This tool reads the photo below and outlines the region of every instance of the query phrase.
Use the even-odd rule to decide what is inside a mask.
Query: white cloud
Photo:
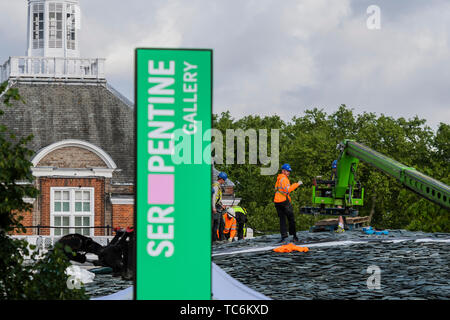
[[[345,18],[349,16],[351,12],[350,1],[346,0],[342,1],[316,0],[308,0],[304,1],[295,1],[285,6],[281,17],[282,23],[285,30],[290,30],[291,35],[304,40],[319,36],[324,33],[332,32],[338,28]]]
[[[236,116],[252,114],[278,114],[288,121],[293,115],[301,115],[303,108],[322,107],[330,113],[342,103],[355,108],[357,112],[368,111],[409,118],[417,114],[434,125],[441,121],[450,122],[449,106],[450,56],[449,38],[450,4],[442,0],[411,1],[406,8],[389,0],[378,0],[382,17],[381,30],[367,30],[366,25],[368,1],[344,0],[244,0],[143,0],[123,1],[101,0],[80,0],[82,12],[81,56],[107,58],[106,70],[109,81],[126,96],[133,99],[134,51],[135,47],[157,47],[212,48],[214,53],[214,112],[229,110]],[[5,59],[10,55],[22,55],[26,48],[26,1],[0,0],[0,58]]]
[[[365,16],[355,12],[341,21],[337,29],[320,33],[320,39],[308,41],[307,48],[317,53],[315,57],[317,85],[310,88],[303,88],[298,91],[288,108],[291,114],[298,109],[298,102],[303,103],[301,107],[323,107],[329,111],[334,111],[342,102],[353,108],[358,112],[369,111],[399,117],[411,118],[415,115],[427,119],[433,127],[440,121],[450,123],[449,110],[450,92],[444,88],[450,80],[450,72],[447,71],[450,64],[450,54],[448,43],[449,35],[446,21],[450,20],[448,4],[415,9],[406,15],[397,15],[395,20],[384,18],[381,30],[372,31],[365,28]]]
[[[9,56],[25,55],[26,49],[27,16],[27,4],[23,1],[0,0],[0,64],[3,64]]]

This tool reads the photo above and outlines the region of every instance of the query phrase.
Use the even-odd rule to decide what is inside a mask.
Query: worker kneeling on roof
[[[292,170],[289,164],[284,164],[281,169],[281,173],[278,175],[277,180],[275,186],[275,194],[274,199],[275,207],[277,211],[279,217],[280,223],[280,228],[281,238],[280,242],[284,242],[288,236],[286,225],[286,219],[288,220],[289,228],[289,234],[293,236],[293,241],[298,241],[296,234],[296,229],[294,216],[293,209],[291,202],[290,193],[303,184],[302,181],[298,181],[298,182],[291,185],[288,178]]]
[[[233,206],[232,209],[234,210],[237,223],[237,232],[238,240],[242,240],[246,237],[247,229],[246,224],[248,220],[246,214],[247,216],[247,212],[245,208],[238,206]]]
[[[223,216],[224,221],[224,225],[223,234],[224,240],[229,240],[227,241],[232,242],[237,233],[237,221],[235,216],[235,212],[233,208],[228,208],[226,212]]]

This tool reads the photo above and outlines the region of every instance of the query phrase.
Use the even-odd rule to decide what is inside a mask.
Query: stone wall
[[[18,216],[22,216],[23,218],[23,220],[21,222],[21,224],[25,227],[29,226],[33,226],[33,212],[31,211],[25,211],[27,212],[22,212],[14,213]],[[10,232],[10,234],[19,235],[33,235],[34,233],[34,229],[32,228],[26,228],[26,232],[25,233],[18,231],[20,230],[15,230],[12,232]]]
[[[53,151],[48,154],[42,159],[39,162],[37,166],[42,167],[74,168],[82,168],[97,167],[106,168],[107,166],[102,159],[92,152],[88,150],[78,147],[64,147]]]
[[[114,204],[112,205],[113,209],[113,228],[119,227],[122,228],[126,228],[128,227],[133,228],[134,226],[134,205],[126,204]]]

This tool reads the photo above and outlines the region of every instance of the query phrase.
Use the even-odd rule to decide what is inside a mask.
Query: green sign
[[[160,49],[136,49],[136,142],[137,146],[136,177],[136,268],[135,298],[141,300],[202,300],[211,298],[211,148],[212,76],[212,50]]]

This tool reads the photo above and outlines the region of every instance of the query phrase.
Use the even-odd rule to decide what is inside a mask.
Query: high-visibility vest
[[[239,206],[234,206],[231,208],[233,208],[235,212],[240,212],[244,214],[245,216],[247,213],[246,209]]]
[[[289,194],[296,189],[299,185],[298,183],[295,183],[291,185],[288,178],[285,174],[279,174],[275,185],[275,191],[274,202],[277,203],[283,202],[287,200],[291,201],[290,195]]]
[[[213,189],[214,187],[218,187],[218,190],[215,197],[215,203],[216,205],[222,201],[222,189],[220,183],[216,181],[216,183],[215,181],[212,185]]]
[[[246,217],[247,212],[246,209],[239,206],[234,206],[231,208],[233,208],[235,212],[240,212],[244,214]],[[244,224],[243,233],[244,238],[246,235],[247,227],[246,229],[246,224]]]
[[[331,178],[330,180],[336,180],[337,175],[334,171],[333,173],[332,171]]]
[[[230,233],[230,238],[234,238],[236,236],[237,232],[237,222],[235,218],[234,217],[230,218],[229,218],[227,213],[226,212],[223,216],[224,221],[225,225],[224,228],[223,233],[226,234]]]

